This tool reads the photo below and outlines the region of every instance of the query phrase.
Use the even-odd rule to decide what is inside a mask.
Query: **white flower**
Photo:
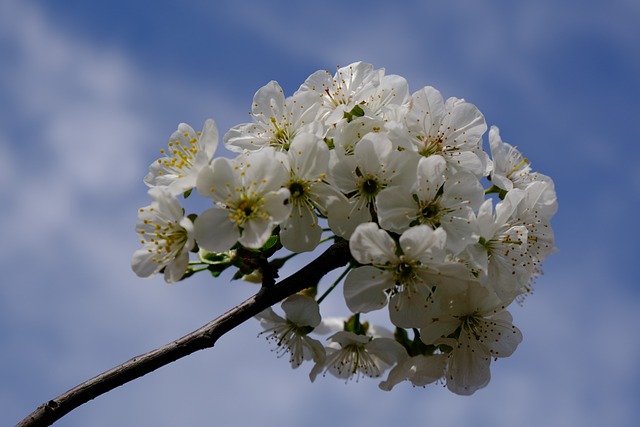
[[[454,254],[458,254],[464,247],[475,241],[476,224],[473,210],[478,208],[484,198],[482,186],[474,175],[466,172],[459,172],[445,180],[446,162],[442,156],[435,155],[419,160],[416,178],[410,188],[390,188],[380,191],[376,200],[381,227],[399,234],[413,225],[426,224],[433,228],[442,227],[447,233],[447,246]]]
[[[445,292],[436,298],[436,302],[431,308],[431,314],[420,331],[420,339],[426,344],[441,344],[451,347],[448,357],[446,377],[447,387],[456,394],[468,395],[487,385],[490,379],[490,364],[492,358],[501,358],[510,356],[522,340],[522,333],[512,323],[512,318],[500,299],[494,293],[478,284],[470,284],[465,292],[453,293]]]
[[[268,334],[267,339],[276,343],[279,357],[290,352],[290,362],[293,369],[297,368],[305,360],[312,360],[317,363],[321,363],[325,356],[324,346],[318,341],[309,337],[308,333],[320,324],[321,318],[318,305],[314,299],[300,294],[294,294],[283,301],[281,306],[286,315],[284,319],[275,313],[272,308],[268,308],[256,316],[265,330],[259,335]]]
[[[426,87],[411,95],[411,108],[406,117],[407,129],[410,136],[410,142],[406,147],[426,157],[436,154],[443,156],[447,163],[447,168],[453,171],[468,171],[478,177],[487,176],[490,163],[487,155],[482,148],[482,136],[487,128],[484,117],[475,106],[461,99],[450,98],[445,102],[440,93],[432,87]]]
[[[191,220],[184,216],[183,209],[177,199],[164,188],[151,188],[148,193],[152,198],[151,205],[139,209],[138,220],[136,230],[144,247],[133,254],[131,264],[134,271],[139,277],[148,277],[159,272],[164,268],[164,277],[166,282],[173,283],[180,280],[188,267],[189,251],[194,247],[193,226]]]
[[[381,133],[369,133],[355,146],[354,155],[341,157],[331,168],[331,180],[334,185],[349,197],[348,203],[345,199],[335,199],[328,205],[329,215],[329,225],[334,232],[341,237],[348,238],[358,224],[372,221],[372,214],[375,210],[375,200],[378,193],[383,189],[389,186],[402,186],[409,182],[414,176],[413,170],[415,157],[394,149],[391,142]]]
[[[521,188],[527,185],[530,181],[530,177],[531,168],[529,163],[516,148],[507,143],[502,141],[499,133],[499,129],[495,126],[491,126],[489,133],[489,139],[491,154],[493,162],[493,168],[490,175],[491,182],[496,186],[503,190],[508,191],[514,188]]]
[[[493,162],[493,168],[490,175],[491,183],[502,190],[509,191],[514,188],[524,189],[531,183],[537,181],[543,181],[548,183],[553,186],[551,179],[547,176],[536,172],[532,172],[531,166],[528,159],[523,156],[516,148],[505,142],[501,139],[498,127],[492,125],[489,132],[489,137],[490,149]]]
[[[320,70],[310,75],[295,94],[312,92],[322,98],[322,106],[326,111],[324,119],[328,124],[334,124],[342,120],[352,112],[354,107],[358,106],[365,109],[369,115],[381,116],[387,106],[399,106],[405,103],[408,98],[408,84],[404,78],[394,75],[384,76],[384,69],[376,69],[370,64],[362,62],[356,62],[345,67],[339,68],[333,77],[327,70]]]
[[[385,121],[380,118],[365,116],[357,117],[348,122],[342,121],[331,127],[328,131],[327,138],[333,142],[334,150],[330,151],[335,155],[334,163],[346,156],[353,155],[356,144],[366,135],[373,132],[381,133],[385,127]]]
[[[324,127],[320,121],[315,120],[321,101],[319,97],[312,93],[300,93],[285,99],[282,89],[277,82],[272,81],[258,90],[254,97],[252,108],[253,123],[247,123],[234,126],[223,137],[226,148],[232,151],[239,152],[243,150],[257,150],[265,146],[271,146],[283,150],[288,150],[291,143],[296,135],[300,132],[313,133],[323,137]]]
[[[177,196],[193,188],[200,170],[210,162],[216,150],[218,143],[218,131],[214,120],[208,119],[205,123],[202,132],[196,133],[192,127],[182,122],[172,135],[168,144],[168,149],[160,152],[166,156],[149,165],[151,169],[143,181],[150,187],[167,187],[170,193]]]
[[[497,205],[494,214],[492,199],[486,200],[478,211],[477,218],[479,237],[479,242],[466,248],[472,263],[481,270],[480,280],[486,286],[490,286],[507,305],[517,296],[525,292],[536,269],[537,261],[528,249],[528,229],[523,225],[514,225],[513,213],[525,194],[519,190],[508,192],[505,199]]]
[[[463,265],[445,260],[446,232],[441,228],[434,230],[426,225],[415,226],[405,231],[398,239],[399,247],[387,232],[381,229],[374,222],[359,225],[350,239],[350,250],[355,260],[362,264],[371,264],[351,270],[345,280],[343,289],[346,304],[353,313],[367,312],[379,309],[387,304],[389,294],[391,297],[389,310],[392,323],[398,327],[409,328],[417,327],[423,323],[427,312],[427,301],[435,288],[442,287],[461,290],[469,279],[469,273]]]
[[[355,376],[357,381],[361,375],[373,378],[379,377],[390,367],[407,357],[406,349],[392,338],[375,338],[371,336],[361,335],[346,331],[340,331],[328,338],[330,343],[325,360],[315,365],[310,374],[310,378],[313,382],[319,373],[327,371],[337,377],[347,381]]]
[[[196,188],[201,195],[212,198],[217,208],[209,209],[199,215],[194,224],[196,240],[201,247],[211,252],[223,252],[229,249],[237,242],[248,248],[258,249],[266,243],[275,227],[287,219],[291,209],[289,189],[282,188],[288,178],[288,172],[284,164],[286,160],[270,147],[266,147],[259,151],[245,153],[232,160],[224,158],[217,158],[199,174]]]
[[[288,217],[281,225],[280,239],[284,247],[294,252],[312,251],[319,244],[323,228],[318,223],[317,211],[325,217],[327,213],[327,204],[334,198],[343,198],[342,194],[326,183],[329,160],[329,149],[323,140],[312,134],[303,133],[297,135],[294,139],[287,154],[289,159],[290,175],[289,182],[284,186],[289,189],[291,196],[290,200],[291,211]]]
[[[527,241],[528,243],[528,250],[532,255],[536,261],[534,266],[538,271],[539,265],[547,256],[555,251],[554,238],[554,233],[549,221],[557,209],[557,203],[556,196],[552,181],[534,181],[523,190],[518,190],[523,192],[522,200],[517,204],[510,220],[513,225],[521,225],[526,227],[528,231]],[[515,188],[506,195],[508,196],[512,192],[517,190]]]

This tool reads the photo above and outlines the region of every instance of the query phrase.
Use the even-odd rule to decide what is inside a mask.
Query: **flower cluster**
[[[460,98],[445,98],[432,86],[410,93],[406,80],[360,61],[332,72],[313,72],[292,96],[286,96],[277,82],[271,81],[254,94],[250,122],[236,125],[223,135],[223,144],[236,158],[214,157],[219,141],[215,121],[207,120],[201,133],[180,123],[161,159],[151,165],[146,181],[153,204],[140,210],[137,229],[144,247],[133,255],[132,269],[143,278],[163,271],[167,282],[175,282],[203,269],[217,275],[230,265],[239,268],[236,277],[260,277],[265,261],[282,247],[293,255],[314,250],[325,239],[348,239],[352,260],[342,276],[317,299],[318,288],[288,297],[282,304],[284,318],[269,308],[257,316],[280,355],[289,354],[292,368],[312,360],[311,379],[328,372],[342,379],[388,376],[379,386],[387,391],[404,380],[421,387],[440,380],[456,394],[471,394],[489,383],[491,362],[512,354],[523,338],[507,308],[528,294],[545,258],[554,251],[554,237],[550,222],[558,207],[552,179],[532,170],[531,164],[517,149],[502,140],[497,126],[488,130],[489,153],[483,149],[483,137],[488,129],[484,116],[474,105]],[[318,305],[343,280],[342,294],[350,313],[343,319],[322,319]],[[184,215],[178,196],[186,197],[194,190],[212,202],[212,207],[199,214]],[[394,332],[361,320],[362,315],[379,309],[387,309]],[[325,345],[311,334],[330,334]],[[199,254],[189,262],[189,252]]]

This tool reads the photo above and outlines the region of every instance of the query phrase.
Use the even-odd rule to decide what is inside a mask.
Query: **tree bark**
[[[297,272],[273,286],[263,286],[257,294],[200,328],[168,344],[144,354],[135,357],[84,382],[42,405],[15,426],[22,427],[49,426],[69,412],[94,398],[179,359],[199,350],[213,347],[216,341],[223,335],[267,308],[295,293],[318,284],[321,278],[329,272],[347,264],[351,259],[347,240],[338,240],[317,258]]]

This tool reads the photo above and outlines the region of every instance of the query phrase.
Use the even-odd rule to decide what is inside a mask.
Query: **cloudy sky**
[[[277,80],[289,95],[314,71],[363,60],[407,78],[412,92],[426,85],[475,103],[508,142],[521,148],[538,171],[554,177],[561,209],[553,221],[559,252],[548,259],[534,293],[512,314],[525,339],[513,356],[493,364],[491,384],[471,397],[454,396],[439,384],[422,389],[402,383],[389,393],[378,390],[378,381],[365,379],[347,384],[328,376],[309,383],[306,365],[293,372],[285,359],[277,359],[264,339],[256,339],[260,326],[252,320],[221,339],[215,348],[200,352],[113,391],[65,416],[59,426],[278,425],[284,427],[342,425],[631,426],[640,418],[640,334],[638,330],[640,254],[636,221],[640,206],[640,154],[635,127],[640,117],[640,3],[634,0],[585,1],[543,0],[522,2],[462,0],[443,2],[421,1],[317,2],[253,1],[231,2],[32,1],[4,0],[0,6],[0,425],[13,425],[46,400],[115,365],[190,332],[257,291],[252,285],[201,276],[170,287],[159,277],[140,280],[130,270],[130,256],[139,246],[134,230],[137,209],[150,203],[142,179],[179,121],[200,128],[206,118],[214,117],[222,131],[246,120],[254,92],[270,80]],[[345,314],[336,300],[322,314]]]

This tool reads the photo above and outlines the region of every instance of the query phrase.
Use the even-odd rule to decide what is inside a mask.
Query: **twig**
[[[179,359],[199,350],[213,347],[216,341],[223,335],[267,308],[295,293],[317,284],[321,278],[329,272],[348,263],[351,258],[347,240],[338,240],[317,258],[297,272],[274,286],[264,287],[255,295],[207,324],[183,337],[161,347],[127,361],[84,382],[40,406],[15,427],[49,426],[69,412],[94,398]]]

